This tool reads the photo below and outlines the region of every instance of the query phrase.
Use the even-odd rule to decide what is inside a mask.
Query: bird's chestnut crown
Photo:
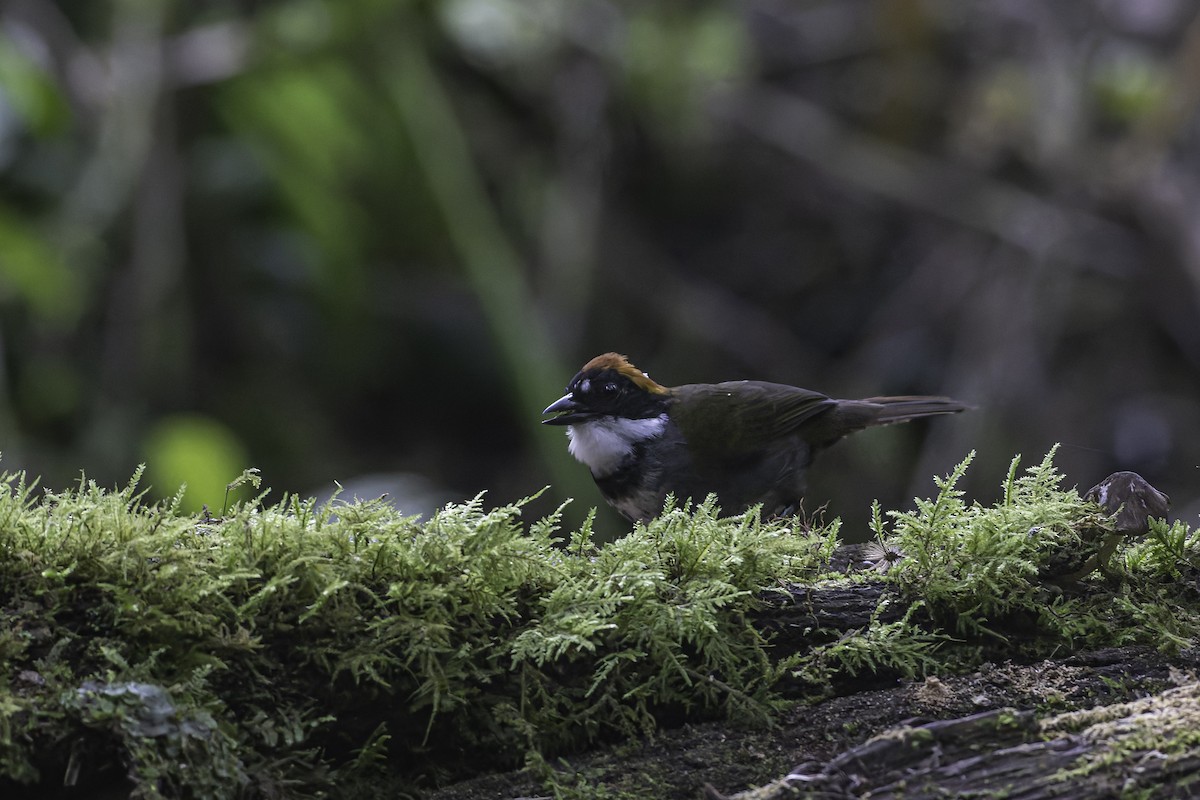
[[[639,419],[654,417],[663,413],[669,393],[668,389],[658,384],[630,363],[624,356],[614,353],[606,353],[591,360],[573,377],[567,387],[567,394],[547,408],[543,413],[559,413],[559,416],[544,420],[546,424],[571,424],[605,416]]]

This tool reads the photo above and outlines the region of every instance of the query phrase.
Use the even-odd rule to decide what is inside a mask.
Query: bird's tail
[[[919,418],[938,415],[958,413],[973,408],[971,406],[947,397],[923,396],[892,396],[867,398],[861,402],[874,405],[879,408],[870,425],[886,425],[905,422]]]

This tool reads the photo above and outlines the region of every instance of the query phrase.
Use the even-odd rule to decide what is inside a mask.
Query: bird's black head
[[[567,394],[546,408],[542,413],[558,415],[544,420],[543,424],[570,425],[605,416],[633,419],[644,419],[658,416],[663,412],[670,396],[670,390],[656,383],[630,363],[624,356],[614,353],[606,353],[591,360],[577,373],[567,386]]]

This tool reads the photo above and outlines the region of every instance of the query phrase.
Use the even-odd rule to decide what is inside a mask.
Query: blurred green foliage
[[[222,427],[275,487],[314,493],[367,476],[423,474],[451,498],[486,489],[501,503],[551,483],[543,511],[566,495],[580,498],[573,522],[599,497],[555,430],[538,427],[539,413],[590,355],[619,349],[665,384],[759,377],[846,396],[920,392],[956,395],[981,407],[963,419],[864,434],[828,453],[814,472],[809,498],[846,518],[849,536],[865,536],[870,500],[897,507],[974,448],[982,475],[1001,471],[1013,450],[1042,451],[1062,440],[1061,463],[1070,480],[1087,486],[1117,468],[1138,470],[1193,515],[1200,415],[1199,126],[1200,15],[1189,3],[931,3],[918,0],[756,0],[743,4],[616,1],[152,0],[21,0],[0,7],[0,448],[6,461],[61,482],[81,470],[111,484],[145,457],[161,419],[183,414]],[[197,450],[194,469],[214,473],[230,468]],[[606,510],[597,524],[612,534],[626,528]],[[397,490],[397,503],[427,513],[432,509]]]
[[[0,209],[0,250],[4,255],[0,265],[0,293],[9,303],[24,305],[34,319],[46,325],[68,327],[75,321],[81,310],[82,293],[77,279],[62,260],[59,254],[31,224],[14,213],[6,213]]]
[[[222,513],[228,485],[242,470],[249,459],[249,455],[235,433],[226,426],[209,417],[195,414],[175,414],[158,419],[148,430],[145,439],[145,456],[148,467],[148,479],[159,495],[164,495],[186,485],[180,506],[187,511],[199,511],[207,505],[213,513]]]

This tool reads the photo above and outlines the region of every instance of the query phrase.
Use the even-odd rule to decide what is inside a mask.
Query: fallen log
[[[957,718],[892,728],[824,763],[804,762],[774,783],[730,796],[728,800],[778,800],[798,798],[870,798],[874,800],[920,800],[951,797],[1002,797],[1026,800],[1090,800],[1113,797],[1200,797],[1200,683],[1194,679],[1157,695],[1123,703],[1043,717],[1033,711],[1004,708]],[[706,797],[719,800],[727,797],[708,786]]]

